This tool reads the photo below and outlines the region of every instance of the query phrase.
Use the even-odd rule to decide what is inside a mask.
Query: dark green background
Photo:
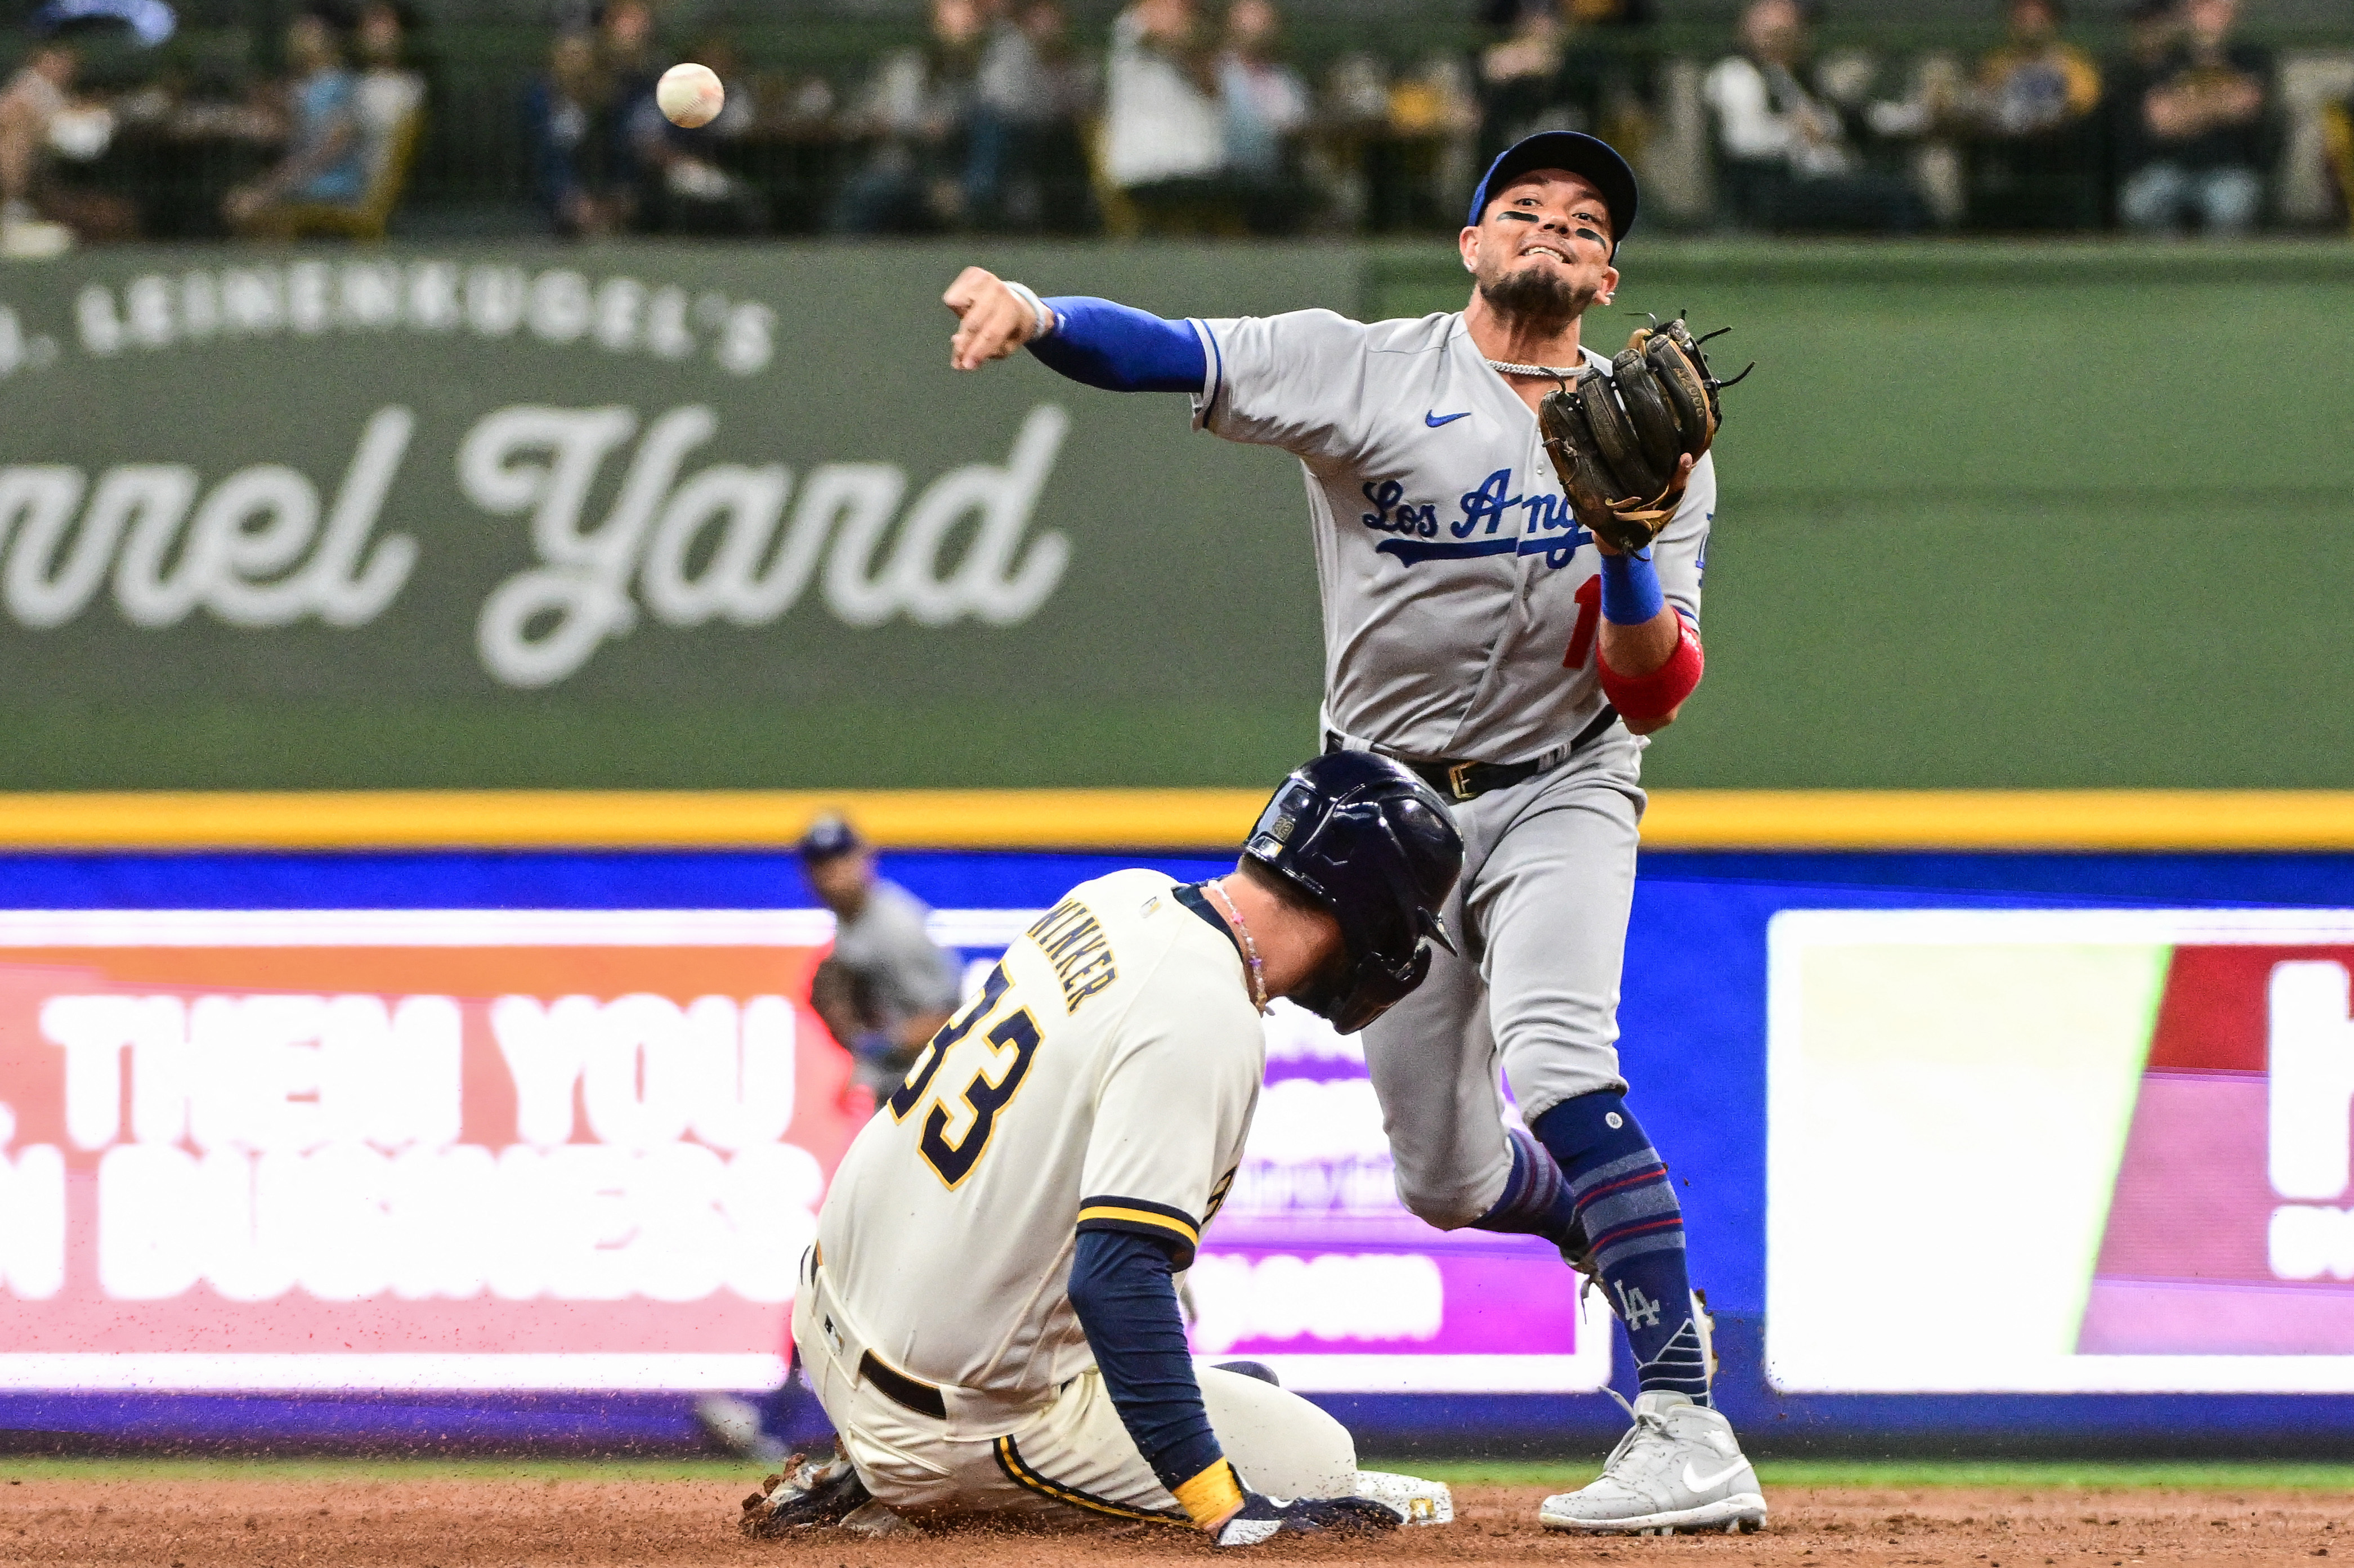
[[[1055,291],[1102,292],[1172,314],[1245,313],[1316,304],[1381,314],[1458,308],[1465,284],[1444,249],[969,246],[500,251],[499,259],[720,290],[779,312],[779,355],[751,378],[575,346],[352,333],[64,360],[0,380],[0,462],[190,461],[211,482],[250,461],[290,461],[331,493],[367,412],[395,400],[417,408],[419,428],[381,526],[419,535],[424,560],[388,613],[364,630],[235,630],[197,617],[166,632],[131,630],[104,595],[66,628],[35,633],[0,616],[0,788],[1260,784],[1310,747],[1320,650],[1300,481],[1291,459],[1187,432],[1182,398],[1090,393],[1023,359],[974,377],[948,372],[939,289],[970,259]],[[1653,783],[1710,786],[2345,786],[2354,730],[2354,620],[2341,605],[2354,575],[2354,255],[2342,248],[1672,247],[1632,245],[1618,303],[1739,324],[1719,350],[1760,370],[1730,397],[1707,607],[1709,684],[1649,758]],[[917,488],[957,463],[1002,460],[1026,409],[1050,399],[1075,420],[1031,527],[1071,535],[1073,564],[1045,609],[1022,627],[850,630],[826,615],[816,589],[764,630],[640,628],[553,689],[509,692],[475,661],[472,620],[491,588],[531,561],[523,518],[488,518],[458,495],[450,458],[472,420],[505,403],[713,405],[721,433],[688,462],[893,461]],[[33,330],[61,331],[81,283],[224,262],[207,251],[123,253],[0,270],[0,296]]]

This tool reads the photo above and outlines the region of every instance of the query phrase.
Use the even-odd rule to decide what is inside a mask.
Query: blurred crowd
[[[323,6],[295,15],[280,41],[283,69],[253,79],[235,94],[206,90],[167,69],[125,89],[100,93],[79,90],[85,49],[118,31],[147,48],[169,38],[175,22],[165,0],[52,0],[33,15],[31,48],[0,90],[0,256],[46,256],[81,242],[211,235],[284,238],[312,236],[383,238],[398,200],[422,122],[428,85],[410,55],[417,20],[407,0],[358,0],[347,9]]]
[[[2238,0],[2137,0],[2126,13],[2126,47],[2103,60],[2068,40],[2063,0],[2007,0],[2005,41],[1974,63],[1935,53],[1912,62],[1906,79],[1883,96],[1878,62],[1854,52],[1817,58],[1810,46],[1808,8],[1798,0],[1753,0],[1742,16],[1740,49],[1710,69],[1702,90],[1715,127],[1718,182],[1726,218],[1743,227],[1771,230],[1908,231],[1960,226],[1999,231],[2121,228],[2155,234],[2243,235],[2264,217],[2266,179],[2279,161],[2284,122],[2274,64],[2266,51],[2237,39]]]
[[[726,32],[674,33],[659,0],[559,0],[542,58],[495,117],[437,100],[434,63],[408,0],[311,4],[291,19],[270,70],[225,91],[168,72],[90,92],[77,79],[93,30],[138,45],[172,31],[166,0],[48,0],[0,98],[0,252],[26,255],[125,238],[382,236],[402,206],[421,134],[441,114],[443,164],[498,157],[515,175],[499,196],[556,236],[995,233],[1232,236],[1444,230],[1485,157],[1537,128],[1589,129],[1623,148],[1660,196],[1646,207],[1687,228],[1870,233],[2121,229],[2230,236],[2292,217],[2311,227],[2354,185],[2354,49],[2288,93],[2283,62],[2242,39],[2239,0],[2118,0],[2093,21],[2110,47],[2085,46],[2064,0],[1992,0],[2002,40],[1979,56],[1816,48],[1812,0],[1751,0],[1714,58],[1659,48],[1651,0],[1476,0],[1470,28],[1405,62],[1346,46],[1311,62],[1291,48],[1278,0],[1130,0],[1082,41],[1063,0],[928,0],[923,35],[846,71],[748,65]],[[728,89],[722,114],[694,131],[672,125],[654,104],[660,70],[683,58],[709,65]],[[2279,198],[2284,169],[2303,170],[2299,211]]]

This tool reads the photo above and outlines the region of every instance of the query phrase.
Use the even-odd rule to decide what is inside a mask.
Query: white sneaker
[[[1547,1529],[1598,1533],[1671,1533],[1704,1531],[1753,1531],[1762,1527],[1768,1510],[1755,1474],[1725,1417],[1713,1409],[1694,1404],[1683,1393],[1655,1392],[1640,1393],[1629,1409],[1634,1424],[1610,1454],[1601,1477],[1580,1490],[1549,1497],[1540,1508],[1540,1522]]]

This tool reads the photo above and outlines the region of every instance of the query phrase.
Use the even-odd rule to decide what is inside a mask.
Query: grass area
[[[1758,1464],[1761,1483],[1769,1488],[1911,1489],[1933,1488],[2010,1489],[2039,1491],[2141,1489],[2185,1490],[2354,1490],[2354,1465],[2235,1460],[2195,1461],[2006,1461],[1947,1460],[1885,1461],[1787,1460]],[[1596,1468],[1591,1464],[1368,1459],[1371,1467],[1396,1469],[1458,1485],[1567,1486],[1583,1482]]]
[[[0,1456],[0,1481],[119,1484],[227,1480],[319,1483],[451,1481],[512,1485],[692,1483],[726,1489],[753,1480],[760,1467],[726,1459],[493,1459],[122,1457],[72,1458]],[[2354,1490],[2354,1464],[2251,1461],[1869,1461],[1792,1460],[1760,1464],[1761,1481],[1769,1488],[1914,1489],[1936,1488],[2012,1489],[2032,1491],[2137,1489],[2201,1490]],[[1592,1462],[1502,1462],[1368,1458],[1368,1467],[1416,1474],[1458,1485],[1571,1487],[1591,1476]]]

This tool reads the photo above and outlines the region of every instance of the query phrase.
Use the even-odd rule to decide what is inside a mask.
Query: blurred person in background
[[[354,36],[354,52],[359,69],[355,90],[355,107],[364,132],[371,136],[422,103],[426,93],[425,77],[409,64],[409,41],[418,25],[405,5],[393,0],[373,0],[360,10]]]
[[[526,90],[523,108],[535,194],[556,235],[567,238],[597,238],[615,233],[626,224],[630,203],[625,176],[628,159],[613,123],[612,84],[600,67],[594,37],[584,31],[560,34],[551,48],[547,68]]]
[[[1530,134],[1549,129],[1597,133],[1637,156],[1648,126],[1648,105],[1653,94],[1651,61],[1636,45],[1652,19],[1649,0],[1509,0],[1483,6],[1483,19],[1508,35],[1481,53],[1479,72],[1482,111],[1479,155],[1485,160]]]
[[[409,42],[416,30],[416,19],[398,0],[373,0],[360,10],[355,34],[355,56],[359,66],[353,107],[362,140],[362,154],[370,184],[387,176],[389,164],[406,162],[413,147],[427,94],[426,77],[409,64]]]
[[[1809,50],[1808,15],[1795,0],[1752,0],[1740,21],[1741,52],[1718,62],[1703,80],[1702,96],[1716,122],[1719,178],[1729,218],[1742,228],[1783,231],[1915,232],[1926,226],[1927,214],[1920,195],[1907,180],[1867,167],[1852,143],[1836,105],[1809,88],[1803,73]]]
[[[1067,16],[1059,0],[1019,0],[991,21],[975,82],[963,178],[963,202],[971,227],[995,231],[1076,233],[1094,227],[1083,123],[1093,103],[1095,82],[1082,57],[1070,46]]]
[[[927,907],[906,889],[876,874],[874,850],[843,816],[829,811],[814,820],[798,845],[808,885],[837,919],[832,950],[811,975],[811,1003],[835,1039],[854,1054],[857,1083],[871,1090],[875,1105],[901,1082],[924,1046],[947,1021],[960,997],[960,978],[954,958],[930,940],[926,929]],[[744,1457],[771,1464],[832,1430],[823,1411],[805,1386],[789,1332],[787,1378],[758,1401],[723,1394],[704,1395],[695,1403],[697,1423],[715,1444]]]
[[[1998,229],[2083,229],[2096,227],[2101,217],[2098,109],[2102,101],[2102,77],[2089,56],[2059,36],[2064,16],[2060,0],[2009,0],[2007,41],[1981,60],[1973,96],[1970,211],[1975,227]]]
[[[269,232],[277,227],[284,208],[298,205],[350,206],[359,202],[366,187],[365,141],[356,111],[357,77],[344,64],[344,39],[333,19],[315,10],[297,16],[286,31],[286,53],[291,73],[280,94],[286,153],[278,164],[258,180],[233,189],[223,203],[223,215],[234,232],[249,235]]]
[[[58,254],[75,243],[133,238],[138,227],[135,208],[120,197],[78,189],[58,178],[54,164],[56,131],[76,111],[72,91],[80,68],[80,52],[71,43],[60,38],[38,42],[0,91],[0,256],[34,257]]]
[[[2126,175],[2154,161],[2145,101],[2159,79],[2182,32],[2179,0],[2136,0],[2125,13],[2126,48],[2105,61],[2103,67],[2105,91],[2103,119],[2105,136],[2105,181],[2111,207],[2110,217],[2115,220],[2115,197]]]
[[[1151,233],[1236,232],[1243,227],[1225,177],[1227,155],[1226,122],[1219,94],[1219,38],[1191,0],[1136,0],[1115,19],[1109,53],[1101,161],[1105,176],[1132,206],[1140,228]]]
[[[2147,234],[2178,234],[2191,219],[2210,237],[2232,237],[2251,230],[2260,215],[2271,139],[2272,62],[2265,50],[2231,41],[2237,15],[2236,0],[2185,0],[2183,38],[2171,49],[2142,100],[2147,162],[2126,174],[2118,194],[2119,217],[2126,226]]]
[[[964,168],[976,88],[991,8],[980,0],[931,0],[928,40],[920,48],[896,50],[883,58],[845,121],[848,133],[867,143],[865,156],[836,199],[831,227],[853,235],[938,233],[964,218],[964,189],[958,177]]]
[[[1250,233],[1261,235],[1288,234],[1297,228],[1306,204],[1296,160],[1297,141],[1309,123],[1311,103],[1309,88],[1299,74],[1277,58],[1281,21],[1270,0],[1235,0],[1226,16],[1225,47],[1218,61],[1219,95],[1225,122],[1225,162]]]
[[[609,0],[593,13],[599,65],[612,82],[617,101],[626,109],[642,98],[651,99],[663,66],[657,56],[655,15],[646,0]]]
[[[844,818],[831,812],[814,821],[798,846],[808,885],[837,921],[832,951],[814,971],[811,1006],[857,1061],[857,1080],[880,1095],[899,1084],[922,1047],[946,1021],[960,997],[960,980],[955,961],[926,932],[927,907],[905,888],[876,874],[875,852]]]
[[[751,83],[744,77],[732,42],[715,35],[699,41],[689,56],[721,78],[725,97],[720,115],[703,126],[686,129],[671,122],[650,93],[631,101],[626,131],[640,184],[638,201],[639,227],[651,233],[748,237],[768,228],[767,205],[757,190],[722,163],[724,149],[741,139],[757,117],[757,99]]]

